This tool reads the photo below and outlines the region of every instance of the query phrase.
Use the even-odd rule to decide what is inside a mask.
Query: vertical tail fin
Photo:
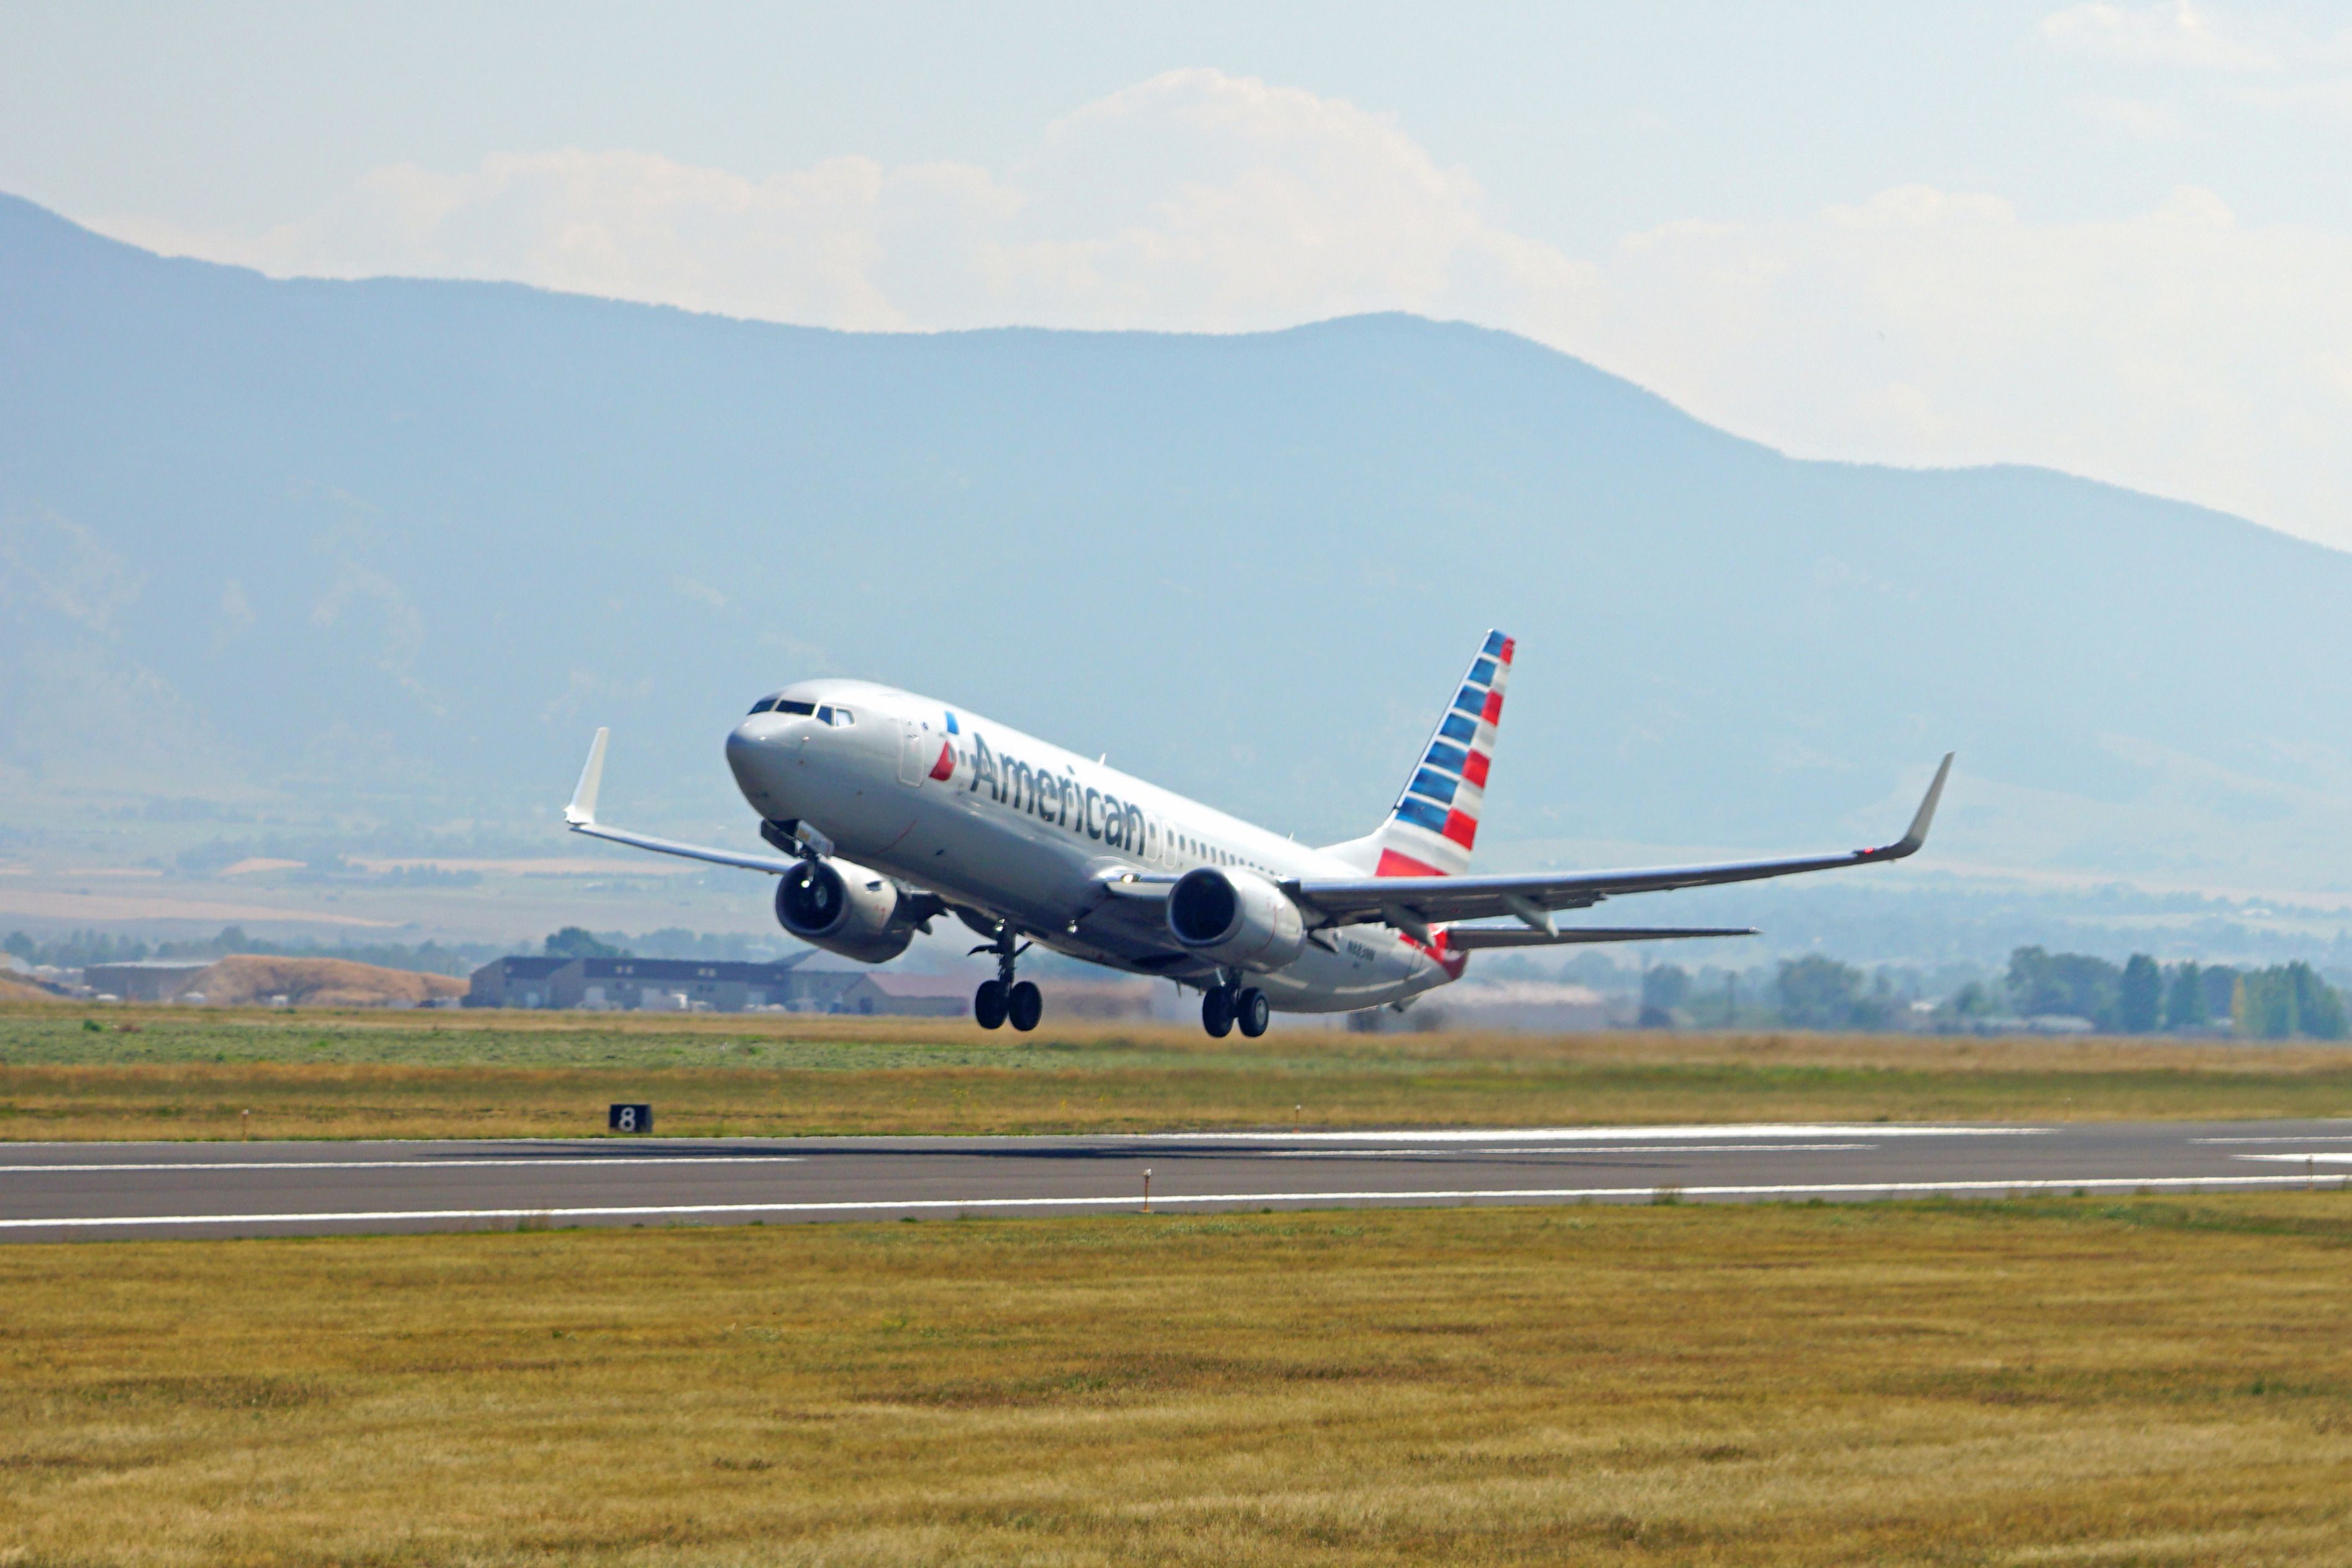
[[[1456,875],[1467,871],[1477,832],[1507,681],[1515,653],[1515,639],[1490,630],[1386,821],[1367,837],[1328,847],[1328,851],[1377,876]]]

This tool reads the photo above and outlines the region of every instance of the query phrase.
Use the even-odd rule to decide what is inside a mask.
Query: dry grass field
[[[601,1131],[609,1100],[652,1100],[663,1133],[1023,1132],[1307,1125],[1552,1125],[1598,1121],[2305,1117],[2352,1116],[2352,1048],[2140,1041],[1643,1033],[1572,1036],[1275,1032],[1260,1040],[1213,1040],[1187,1026],[1052,1023],[1034,1035],[986,1034],[961,1021],[487,1013],[58,1007],[0,1005],[0,1139],[562,1135]]]
[[[0,1255],[0,1564],[1506,1563],[2352,1563],[2352,1199],[2328,1192],[2186,1201],[1368,1212],[6,1247]]]

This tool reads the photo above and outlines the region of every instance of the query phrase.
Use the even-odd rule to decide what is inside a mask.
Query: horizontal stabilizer
[[[1523,927],[1454,927],[1445,931],[1445,943],[1449,952],[1703,938],[1745,937],[1759,934],[1754,928],[1568,928],[1548,932]]]

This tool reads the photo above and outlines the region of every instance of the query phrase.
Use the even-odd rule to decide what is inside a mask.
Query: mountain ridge
[[[1496,762],[1487,859],[1570,858],[1595,843],[1783,846],[1883,837],[1943,749],[1963,753],[1939,838],[1969,861],[2334,888],[2352,883],[2352,683],[2338,655],[2352,557],[2230,515],[2031,467],[1915,470],[1797,459],[1710,426],[1620,377],[1504,332],[1399,315],[1347,317],[1268,333],[840,333],[483,282],[289,279],[140,251],[0,197],[0,412],[15,433],[1,454],[1,777],[40,821],[173,795],[329,820],[530,822],[561,794],[595,723],[615,726],[614,809],[675,826],[738,820],[716,743],[748,700],[798,673],[858,673],[934,692],[1306,836],[1347,837],[1381,809],[1476,637],[1502,623],[1525,650]]]

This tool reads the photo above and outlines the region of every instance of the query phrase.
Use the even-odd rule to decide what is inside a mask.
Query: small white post
[[[1152,1172],[1147,1167],[1143,1173],[1143,1212],[1149,1214],[1150,1207],[1150,1185]]]

